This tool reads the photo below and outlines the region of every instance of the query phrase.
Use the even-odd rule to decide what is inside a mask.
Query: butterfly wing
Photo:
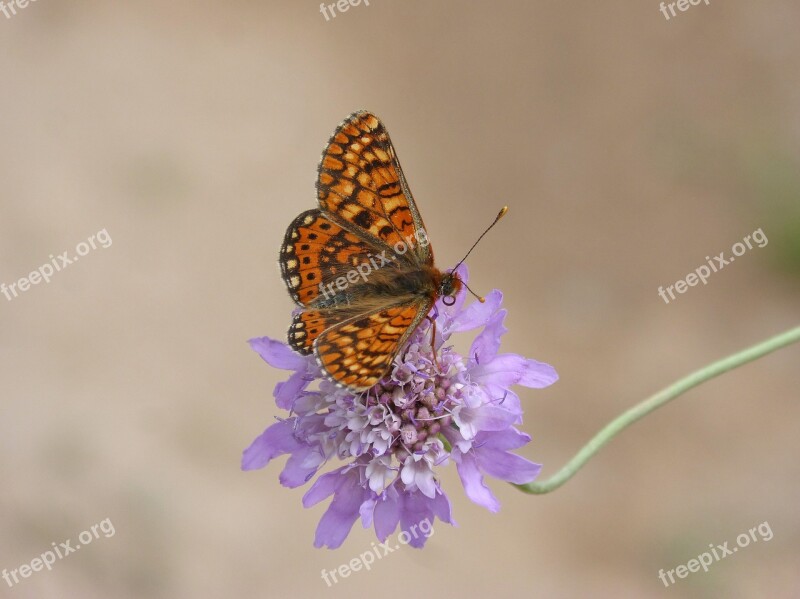
[[[317,337],[327,329],[341,322],[348,317],[340,310],[320,310],[308,309],[295,313],[288,332],[288,341],[291,348],[303,355],[310,355],[313,350],[313,344]]]
[[[429,311],[434,301],[429,297],[412,297],[403,302],[352,317],[321,331],[313,341],[314,353],[321,368],[333,381],[356,391],[368,389],[380,381],[388,371],[396,354]]]
[[[366,239],[349,231],[323,214],[318,208],[300,214],[288,228],[280,252],[279,261],[282,277],[287,286],[290,295],[297,304],[303,306],[313,305],[327,299],[325,289],[327,285],[355,270],[362,264],[369,264],[370,256],[379,255],[381,251]]]
[[[377,117],[366,111],[359,111],[349,116],[335,131],[323,153],[319,168],[317,186],[319,205],[334,220],[339,220],[345,227],[349,225],[374,245],[390,250],[402,242],[410,250],[401,257],[419,265],[433,265],[433,258],[422,220],[407,184],[395,151],[385,127]]]

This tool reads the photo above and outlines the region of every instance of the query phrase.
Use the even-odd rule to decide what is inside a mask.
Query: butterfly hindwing
[[[338,127],[324,151],[319,168],[317,188],[320,207],[335,218],[351,223],[365,232],[366,236],[376,239],[386,247],[393,248],[400,243],[411,249],[405,257],[418,264],[432,264],[432,257],[423,223],[407,184],[387,131],[379,119],[368,111],[360,111],[351,115]]]
[[[342,321],[344,315],[340,312],[328,310],[315,310],[311,309],[296,313],[288,332],[288,341],[291,348],[304,355],[312,354],[314,341],[327,329]]]
[[[318,335],[313,343],[315,355],[320,366],[334,381],[355,390],[362,390],[372,387],[385,375],[399,349],[427,314],[433,303],[432,299],[425,297],[417,297],[400,304],[382,308],[356,316],[328,328]]]

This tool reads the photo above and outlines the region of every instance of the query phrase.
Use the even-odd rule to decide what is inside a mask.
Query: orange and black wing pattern
[[[297,304],[303,306],[313,305],[326,285],[338,277],[343,276],[360,265],[367,262],[370,256],[378,253],[377,249],[361,238],[325,216],[320,210],[316,209],[301,213],[288,228],[280,252],[279,261],[282,277],[286,284],[290,295]]]
[[[351,389],[358,391],[367,389],[377,384],[387,371],[400,348],[431,308],[432,300],[423,297],[413,299],[405,303],[384,308],[357,316],[330,327],[317,335],[313,343],[317,360],[321,368],[335,381]]]
[[[319,335],[329,328],[343,320],[343,316],[335,311],[308,309],[295,314],[288,332],[288,341],[291,348],[303,355],[308,355],[313,352],[314,342]]]
[[[418,264],[432,264],[432,255],[426,238],[420,244],[420,238],[426,234],[422,220],[404,177],[395,151],[385,127],[377,117],[366,111],[359,111],[349,116],[336,130],[323,153],[319,168],[317,187],[319,205],[327,213],[359,228],[370,238],[378,240],[378,244],[390,248],[401,242],[413,248],[406,256]]]

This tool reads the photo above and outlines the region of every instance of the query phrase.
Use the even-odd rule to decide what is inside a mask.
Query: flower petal
[[[506,451],[493,449],[486,446],[474,449],[479,467],[485,474],[504,481],[519,484],[523,484],[534,480],[541,470],[541,466],[517,455]]]
[[[487,432],[479,434],[475,440],[475,446],[501,450],[507,450],[519,448],[530,442],[531,438],[528,434],[519,431],[510,426],[508,429],[496,432]]]
[[[453,412],[453,417],[464,439],[472,439],[481,431],[503,431],[516,421],[518,414],[495,405],[489,404],[484,404],[475,408],[463,406]]]
[[[502,336],[508,331],[504,325],[504,321],[507,311],[505,310],[500,310],[491,316],[484,329],[474,339],[470,349],[469,357],[470,363],[481,364],[486,363],[492,360],[496,355],[499,348]]]
[[[451,508],[451,504],[446,494],[441,490],[431,504],[435,516],[444,522],[452,525],[457,526],[456,522],[452,517]],[[429,536],[433,534],[432,526],[434,522],[430,522],[431,530]]]
[[[343,475],[344,480],[335,491],[333,500],[319,522],[316,531],[314,546],[319,548],[325,546],[333,549],[337,548],[343,543],[360,514],[360,505],[369,498],[369,492],[362,488],[357,468]]]
[[[522,377],[517,384],[532,388],[544,388],[556,382],[559,378],[557,373],[551,365],[531,359],[527,359],[525,365]]]
[[[299,370],[304,368],[309,359],[296,353],[285,343],[266,337],[260,338],[253,338],[248,341],[252,349],[256,351],[267,363],[276,368],[288,370]]]
[[[273,393],[277,407],[287,410],[291,410],[294,402],[306,388],[312,379],[308,374],[304,366],[303,369],[298,371],[291,375],[287,381],[277,383]]]
[[[430,498],[434,498],[436,493],[436,485],[433,472],[429,464],[425,459],[420,459],[419,455],[411,454],[405,461],[400,474],[402,481],[405,485],[418,488],[422,493]]]
[[[422,549],[428,537],[424,533],[420,535],[420,530],[432,526],[434,518],[433,505],[435,500],[425,496],[418,492],[408,492],[403,495],[403,508],[401,512],[400,525],[402,531],[406,533],[404,538],[408,539],[408,544],[413,547]]]
[[[282,485],[289,488],[294,488],[306,484],[317,470],[324,459],[317,448],[308,446],[297,451],[291,455],[279,477],[279,480]]]
[[[307,508],[312,507],[335,492],[338,487],[344,480],[343,473],[348,467],[344,466],[322,475],[317,479],[309,490],[305,494],[302,499],[303,506]]]
[[[371,497],[363,502],[359,508],[359,511],[362,523],[362,527],[366,529],[372,526],[374,519],[374,512],[376,504],[376,497]]]
[[[398,500],[398,493],[394,488],[390,488],[377,501],[374,512],[375,531],[378,538],[383,543],[388,536],[394,532],[400,520],[400,515],[401,509]]]
[[[490,292],[485,298],[486,302],[481,302],[477,300],[473,301],[469,306],[454,317],[447,328],[448,333],[462,332],[486,325],[495,313],[499,309],[502,302],[502,293],[495,289]]]
[[[485,385],[486,391],[489,397],[497,398],[495,404],[518,415],[514,423],[518,424],[522,423],[522,418],[523,412],[519,396],[513,391],[509,389],[503,389],[502,387],[494,385]]]
[[[497,512],[501,506],[490,490],[483,482],[483,477],[478,467],[477,461],[475,457],[472,453],[462,453],[457,451],[453,455],[462,484],[469,499],[475,503],[484,507],[493,512]]]
[[[544,388],[557,381],[558,376],[554,368],[548,364],[525,358],[516,354],[509,353],[499,355],[487,363],[477,365],[470,369],[470,373],[472,381],[483,382],[498,385],[506,389],[513,385],[517,384],[533,388]]]
[[[294,436],[294,417],[273,424],[254,440],[248,448],[244,450],[241,463],[242,470],[252,470],[264,467],[274,458],[281,455],[294,452],[308,446],[299,442]]]

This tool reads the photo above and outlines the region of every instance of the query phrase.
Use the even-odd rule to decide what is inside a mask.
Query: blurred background
[[[787,348],[694,390],[617,437],[568,484],[549,496],[527,496],[502,483],[489,482],[504,507],[494,515],[466,500],[453,464],[442,475],[459,527],[440,524],[423,552],[406,547],[329,588],[319,575],[371,549],[375,534],[356,525],[340,550],[313,549],[314,529],[325,507],[301,508],[302,489],[286,490],[277,481],[283,458],[256,473],[239,471],[240,452],[279,414],[270,393],[283,374],[267,366],[245,343],[252,336],[284,337],[292,307],[275,262],[285,228],[298,213],[315,206],[314,180],[320,152],[337,123],[354,110],[368,107],[385,121],[443,267],[453,265],[505,203],[511,213],[470,257],[471,286],[480,292],[501,288],[509,312],[504,349],[554,364],[562,379],[546,391],[521,390],[531,442],[522,452],[551,475],[606,422],[642,398],[699,366],[799,324],[800,272],[800,5],[792,0],[710,2],[665,19],[656,1],[493,2],[371,0],[325,21],[317,2],[116,2],[39,0],[0,20],[0,281],[8,285],[105,228],[112,241],[10,301],[0,295],[0,568],[14,569],[108,517],[116,530],[11,588],[0,579],[0,596],[27,598],[359,597],[379,593],[381,597],[799,597],[800,347]],[[666,588],[657,576],[767,520],[775,535]],[[656,293],[761,227],[768,240],[667,305]]]

